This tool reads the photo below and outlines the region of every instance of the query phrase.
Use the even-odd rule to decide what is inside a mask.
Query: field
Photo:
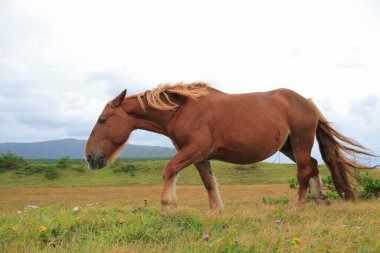
[[[295,176],[295,166],[263,163],[246,166],[237,166],[213,161],[214,173],[218,179],[226,210],[223,214],[209,214],[207,196],[195,169],[191,167],[184,169],[179,178],[177,191],[179,202],[178,211],[165,216],[159,212],[159,201],[161,186],[161,174],[166,161],[155,161],[130,161],[137,169],[122,172],[112,168],[91,172],[85,171],[85,164],[80,161],[70,161],[70,167],[59,170],[60,177],[51,181],[39,173],[27,175],[14,171],[0,172],[0,252],[380,252],[380,200],[374,200],[351,203],[335,200],[327,207],[308,202],[305,208],[295,209],[293,205],[296,194],[287,184],[287,180]],[[55,161],[32,161],[37,166]],[[373,171],[371,175],[379,179],[380,171]],[[322,174],[327,175],[326,169],[321,168]]]

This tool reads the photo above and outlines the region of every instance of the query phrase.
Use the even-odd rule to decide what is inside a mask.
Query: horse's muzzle
[[[107,160],[105,154],[101,152],[96,152],[98,153],[90,154],[90,153],[86,155],[86,160],[88,164],[91,169],[99,169],[104,168],[107,164]]]

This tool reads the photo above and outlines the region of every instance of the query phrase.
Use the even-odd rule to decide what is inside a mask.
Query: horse
[[[329,200],[323,191],[317,160],[310,155],[316,137],[323,160],[330,170],[334,186],[343,200],[354,200],[355,196],[351,186],[349,175],[354,176],[351,169],[370,169],[374,167],[359,164],[347,154],[373,156],[367,149],[357,142],[344,136],[335,130],[321,113],[312,101],[291,90],[283,88],[265,92],[237,94],[227,94],[202,82],[191,83],[163,84],[153,89],[127,97],[127,90],[123,90],[117,97],[107,103],[92,131],[85,147],[85,157],[91,169],[101,169],[113,160],[126,143],[132,130],[141,129],[164,135],[171,139],[178,152],[167,163],[163,172],[163,187],[161,195],[161,211],[166,212],[172,211],[177,206],[176,185],[176,177],[183,168],[194,164],[199,173],[208,194],[210,209],[214,212],[221,212],[224,208],[216,180],[213,175],[210,163],[213,159],[236,164],[249,164],[264,160],[279,151],[296,163],[298,186],[296,206],[304,206],[309,184],[313,200],[320,204],[330,204]]]

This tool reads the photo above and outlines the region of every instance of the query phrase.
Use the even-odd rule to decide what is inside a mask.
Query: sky
[[[294,1],[271,0],[265,1],[166,1],[53,1],[49,0],[15,1],[0,0],[0,142],[29,142],[68,138],[87,139],[92,128],[105,103],[125,89],[131,94],[151,89],[164,82],[183,82],[205,81],[224,92],[235,93],[265,91],[283,87],[295,90],[302,95],[313,100],[338,131],[360,142],[380,155],[380,4],[377,0]],[[135,131],[128,142],[133,144],[173,146],[168,138],[143,131]]]

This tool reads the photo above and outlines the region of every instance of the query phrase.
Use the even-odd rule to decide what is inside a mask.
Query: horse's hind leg
[[[216,178],[213,176],[211,168],[210,161],[206,160],[194,164],[196,167],[200,175],[206,189],[208,193],[210,208],[212,212],[222,212],[224,208],[224,206],[219,193],[218,186],[217,181],[216,183]]]
[[[330,202],[327,197],[324,193],[323,191],[321,179],[318,168],[318,163],[316,159],[312,157],[310,157],[309,162],[309,168],[311,169],[307,169],[306,173],[304,173],[304,177],[306,176],[307,178],[307,173],[311,174],[310,177],[309,181],[311,190],[312,197],[315,202],[319,204],[330,204]],[[295,162],[296,162],[296,158],[293,152],[292,144],[291,143],[290,139],[289,137],[285,144],[281,149],[280,152],[281,152],[290,159]],[[299,198],[298,201],[298,205],[300,201],[300,199]],[[299,166],[298,169],[299,171]]]
[[[326,194],[323,191],[323,187],[321,177],[319,173],[317,160],[312,157],[311,158],[311,164],[312,168],[316,170],[318,174],[310,178],[310,182],[309,180],[311,190],[311,194],[314,201],[319,204],[324,204],[328,205],[331,203],[328,198]]]

